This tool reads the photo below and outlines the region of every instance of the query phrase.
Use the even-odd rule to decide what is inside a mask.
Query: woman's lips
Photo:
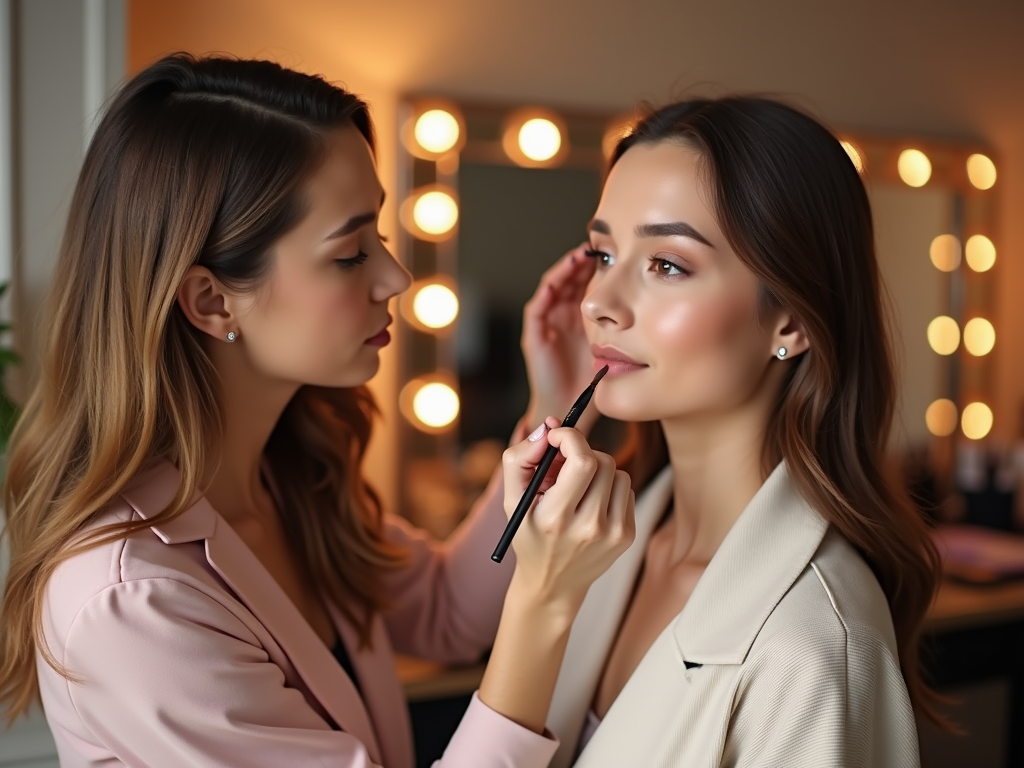
[[[649,367],[646,365],[638,362],[618,350],[612,348],[593,345],[591,351],[594,358],[593,367],[595,371],[607,365],[608,369],[608,375],[619,375],[636,371]]]
[[[392,319],[389,315],[387,322],[382,330],[372,337],[366,340],[365,344],[377,347],[384,347],[390,343],[391,337],[387,327],[392,323]]]

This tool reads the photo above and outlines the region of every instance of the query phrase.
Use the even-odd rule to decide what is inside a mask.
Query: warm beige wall
[[[167,3],[148,0],[128,0],[128,74],[133,74],[161,56],[176,51],[185,51],[195,54],[218,52],[243,57],[269,58],[294,69],[320,75],[357,93],[370,102],[379,140],[377,155],[379,175],[387,191],[395,188],[397,97],[395,89],[368,76],[362,66],[356,68],[345,56],[346,47],[343,33],[333,38],[333,45],[318,48],[311,44],[305,27],[283,27],[244,0],[176,0]],[[397,342],[381,352],[381,370],[370,384],[385,415],[378,425],[366,459],[367,474],[390,510],[396,508],[398,480],[394,465],[397,454],[395,419],[399,418],[397,410],[398,365]],[[383,233],[394,232],[398,224],[393,194],[386,202],[380,223]]]

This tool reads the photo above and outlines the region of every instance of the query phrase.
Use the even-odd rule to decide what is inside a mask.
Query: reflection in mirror
[[[403,331],[401,374],[403,379],[402,467],[404,508],[414,521],[442,537],[456,525],[485,484],[527,402],[528,390],[519,342],[522,310],[545,269],[584,238],[584,227],[597,206],[606,153],[624,124],[622,116],[409,99],[403,119],[403,239],[399,246],[417,283],[402,303]],[[844,145],[865,180],[874,213],[880,270],[889,297],[898,367],[898,404],[891,453],[924,507],[937,507],[962,482],[965,464],[984,474],[985,455],[978,445],[992,427],[991,260],[989,249],[996,223],[995,167],[985,147],[844,133]],[[452,323],[431,327],[414,307],[445,291],[457,315]],[[428,147],[417,141],[419,117],[425,114],[451,132]],[[612,450],[621,435],[620,426],[603,420],[594,437],[602,449]],[[433,193],[440,224],[431,224],[420,210]]]

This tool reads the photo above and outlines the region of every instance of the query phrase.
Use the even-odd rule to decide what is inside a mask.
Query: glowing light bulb
[[[425,326],[436,329],[446,327],[454,321],[458,313],[459,305],[458,300],[454,292],[446,286],[434,283],[424,286],[416,294],[413,300],[413,312],[417,320]]]
[[[930,346],[938,355],[950,355],[958,348],[960,340],[960,330],[955,320],[947,316],[938,316],[930,322],[927,329],[927,336]]]
[[[973,402],[965,407],[961,419],[961,425],[963,432],[968,439],[977,440],[984,438],[991,430],[994,420],[993,414],[988,405],[980,402]]]
[[[432,428],[439,428],[444,427],[452,423],[458,415],[460,407],[459,397],[451,387],[446,384],[438,382],[423,384],[413,396],[412,407],[416,418],[425,425]]]
[[[992,268],[996,260],[996,250],[994,245],[988,237],[980,234],[976,234],[968,238],[965,249],[966,260],[971,269],[978,272],[985,272]]]
[[[420,195],[413,206],[413,221],[421,230],[430,235],[442,235],[451,231],[457,222],[459,213],[457,204],[451,195],[441,190],[433,190]]]
[[[863,173],[865,165],[862,155],[858,150],[855,145],[848,141],[844,140],[840,142],[840,143],[855,167],[858,173]]]
[[[973,154],[968,157],[966,165],[968,178],[972,185],[979,189],[984,190],[990,189],[995,184],[997,176],[996,168],[992,160],[985,155],[981,154]]]
[[[975,356],[985,356],[993,350],[996,339],[995,331],[991,322],[984,318],[976,317],[966,323],[963,335],[963,339],[965,347],[969,353]]]
[[[925,419],[928,430],[933,435],[942,437],[950,435],[956,430],[958,419],[957,407],[951,400],[942,398],[932,402],[926,410]]]
[[[959,240],[953,234],[942,234],[933,240],[930,247],[930,257],[934,266],[941,271],[950,272],[954,271],[960,264],[962,248]]]
[[[932,167],[929,158],[922,151],[915,149],[906,149],[899,155],[897,167],[900,178],[908,185],[914,187],[923,187],[931,177]]]
[[[518,132],[518,144],[522,153],[531,160],[538,162],[543,162],[549,160],[555,156],[561,147],[562,139],[560,130],[552,121],[545,118],[536,117],[525,121]]]
[[[432,109],[423,113],[416,121],[414,128],[414,137],[419,146],[428,152],[439,154],[449,151],[455,146],[459,139],[460,133],[459,123],[451,113],[443,109]]]

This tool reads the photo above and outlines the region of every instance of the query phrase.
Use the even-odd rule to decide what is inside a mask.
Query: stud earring
[[[777,357],[781,360],[785,358],[788,353],[787,347],[780,347],[777,352]]]
[[[238,338],[238,334],[234,331],[229,331],[226,335],[226,340],[228,343],[232,343]]]

